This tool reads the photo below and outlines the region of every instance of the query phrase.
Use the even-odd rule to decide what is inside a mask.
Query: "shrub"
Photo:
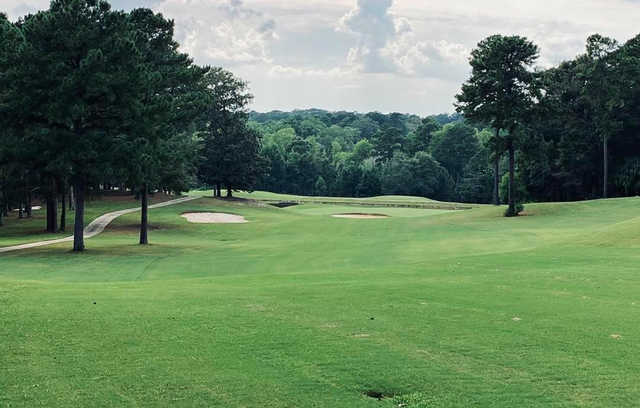
[[[524,205],[520,203],[516,203],[515,206],[515,213],[510,213],[509,208],[506,209],[504,215],[506,217],[512,217],[519,216],[517,215],[524,211]]]

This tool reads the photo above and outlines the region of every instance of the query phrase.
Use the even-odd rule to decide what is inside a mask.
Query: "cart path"
[[[97,218],[84,228],[84,238],[91,238],[103,232],[106,227],[119,216],[135,212],[142,210],[139,206],[136,208],[126,209],[113,212],[107,213]],[[68,237],[57,239],[37,242],[5,247],[0,247],[0,253],[8,252],[44,246],[73,241],[74,235]],[[149,209],[158,208],[182,203],[202,198],[200,197],[185,197],[160,203],[149,206]]]

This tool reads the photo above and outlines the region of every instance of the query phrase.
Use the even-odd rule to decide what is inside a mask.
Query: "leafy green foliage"
[[[522,135],[517,131],[532,117],[533,109],[539,99],[539,89],[538,78],[532,67],[539,55],[539,48],[524,37],[512,36],[492,35],[479,43],[471,55],[470,63],[472,70],[471,78],[463,85],[461,93],[455,96],[457,100],[456,109],[469,120],[487,124],[495,129],[495,135],[490,145],[493,151],[496,167],[501,153],[506,150],[509,156],[509,177],[510,181],[508,199],[509,206],[508,215],[516,215],[515,201],[515,146],[517,136]],[[499,174],[494,170],[495,190],[497,191]],[[502,141],[501,129],[508,132]]]
[[[246,82],[236,77],[230,72],[221,68],[214,68],[205,75],[203,83],[206,97],[206,106],[202,121],[204,129],[199,135],[203,140],[202,160],[198,170],[199,177],[207,186],[226,187],[229,195],[233,189],[252,190],[260,177],[264,174],[264,168],[267,162],[273,164],[275,157],[264,159],[260,156],[261,134],[256,128],[248,125],[247,120],[247,106],[253,97],[248,91],[248,87]]]
[[[480,148],[479,142],[475,134],[477,130],[462,121],[457,123],[446,125],[442,130],[435,132],[431,144],[430,150],[434,158],[447,170],[454,180],[459,181],[463,174],[465,167],[469,162],[471,158],[479,152]]]
[[[442,128],[434,116],[421,119],[411,115],[369,113],[364,115],[310,110],[311,111],[275,112],[265,114],[251,113],[251,125],[263,134],[263,146],[260,153],[269,161],[269,169],[259,184],[259,189],[296,194],[319,194],[313,183],[321,177],[326,185],[323,195],[354,197],[372,196],[382,194],[411,194],[443,199],[453,199],[456,183],[447,170],[431,156],[434,138]],[[481,148],[474,128],[459,121],[448,125],[441,142],[437,143],[442,160],[456,161],[448,155],[463,152],[469,156],[477,154]],[[465,161],[469,158],[462,155],[457,163]]]

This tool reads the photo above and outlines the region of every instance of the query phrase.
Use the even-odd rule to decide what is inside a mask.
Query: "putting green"
[[[150,247],[136,246],[138,213],[120,217],[102,234],[88,241],[86,254],[70,254],[68,244],[0,255],[0,406],[76,406],[365,407],[611,407],[635,407],[640,399],[637,353],[640,346],[640,279],[637,271],[640,258],[640,199],[527,205],[527,216],[510,219],[501,217],[504,208],[482,207],[464,211],[438,213],[423,210],[308,204],[284,209],[204,199],[151,211]],[[181,213],[203,211],[238,214],[250,221],[246,224],[191,224],[181,217]],[[400,210],[387,219],[367,221],[332,218],[330,214],[348,212],[383,212]]]
[[[412,208],[377,207],[338,205],[304,204],[287,208],[283,211],[298,214],[321,216],[329,216],[334,214],[357,213],[383,214],[392,217],[422,217],[450,213],[453,211],[448,210],[418,209]]]

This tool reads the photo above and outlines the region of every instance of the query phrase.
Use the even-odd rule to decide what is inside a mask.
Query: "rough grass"
[[[65,232],[53,233],[46,233],[46,208],[44,203],[34,203],[34,205],[42,205],[41,209],[32,211],[32,217],[20,219],[17,211],[12,211],[7,218],[3,217],[5,225],[0,228],[0,247],[16,245],[20,244],[67,237],[73,234],[73,226],[75,211],[68,210],[66,214],[66,228]],[[87,225],[97,217],[108,212],[131,208],[140,207],[140,202],[131,195],[113,195],[96,198],[88,198],[85,204],[85,224]],[[150,205],[177,198],[158,193],[149,197]],[[62,209],[58,207],[58,218]]]
[[[151,247],[137,247],[136,213],[121,218],[103,234],[87,242],[88,252],[73,255],[66,244],[0,256],[0,406],[15,406],[356,407],[637,407],[640,400],[637,351],[640,345],[640,278],[639,199],[527,205],[528,216],[505,220],[502,208],[487,207],[439,214],[428,210],[400,209],[385,220],[332,219],[331,212],[350,212],[338,206],[304,205],[285,209],[205,199],[150,211],[151,223],[161,227],[150,232]],[[178,215],[186,211],[230,212],[246,216],[248,224],[190,224]]]

